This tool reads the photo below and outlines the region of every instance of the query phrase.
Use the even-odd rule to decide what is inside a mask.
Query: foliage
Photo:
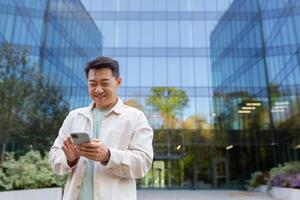
[[[211,129],[211,127],[210,125],[204,117],[199,114],[195,114],[190,116],[183,122],[182,127],[182,128],[187,129]]]
[[[48,83],[43,81],[44,80],[39,80],[39,83],[34,87],[35,91],[33,94],[33,99],[28,110],[25,125],[26,123],[24,134],[19,134],[14,138],[22,142],[25,151],[27,151],[31,148],[38,150],[42,152],[48,151],[54,140],[57,135],[59,129],[61,124],[68,112],[68,104],[64,101],[61,93],[57,86]]]
[[[22,141],[22,147],[24,152],[33,147],[43,152],[48,150],[55,137],[60,126],[61,122],[67,113],[68,109],[68,105],[63,99],[63,97],[58,87],[48,83],[41,72],[38,66],[37,66],[29,60],[29,51],[26,49],[20,49],[10,45],[2,45],[0,49],[0,111],[1,109],[0,118],[1,121],[0,126],[0,163],[3,158],[6,144],[11,141]]]
[[[34,71],[34,66],[27,65],[27,57],[29,52],[26,50],[17,50],[11,46],[5,44],[0,50],[0,111],[1,109],[0,118],[0,145],[5,145],[9,139],[13,134],[18,132],[22,132],[24,129],[23,123],[22,123],[24,112],[26,112],[27,106],[31,95],[33,91],[32,82],[36,77],[32,74]]]
[[[277,166],[279,167],[275,167],[270,170],[270,175],[273,176],[279,174],[291,174],[295,173],[300,172],[300,162],[298,161],[292,161],[294,162],[289,162],[283,164],[283,165],[281,164]]]
[[[235,129],[242,129],[246,130],[253,129],[264,129],[269,128],[270,125],[269,110],[267,102],[263,99],[258,98],[249,93],[245,91],[236,91],[229,93],[225,94],[219,93],[214,93],[214,98],[216,102],[215,103],[222,105],[222,112],[217,114],[214,118],[215,122],[216,128],[223,130],[230,129],[228,130]],[[239,114],[238,110],[243,110],[243,107],[248,107],[246,103],[250,103],[257,102],[261,103],[261,105],[256,107],[247,114]]]
[[[259,186],[260,185],[269,183],[269,187],[276,186],[281,187],[285,187],[300,188],[300,162],[298,161],[292,161],[294,162],[289,162],[282,164],[278,165],[277,167],[273,167],[268,173],[256,172],[253,173],[249,182],[250,186],[254,188]]]
[[[253,188],[255,188],[261,185],[263,185],[267,184],[269,176],[269,173],[268,172],[264,172],[264,173],[260,171],[258,171],[251,174],[251,179],[249,181],[249,185]]]
[[[30,151],[23,156],[22,156],[15,160],[15,155],[12,153],[6,154],[6,158],[4,162],[0,166],[0,190],[5,190],[28,189],[38,188],[55,187],[62,187],[65,183],[66,177],[54,175],[49,166],[47,155],[42,157],[38,151]]]
[[[133,99],[128,99],[128,100],[124,102],[124,104],[138,109],[140,110],[144,110],[143,105],[142,105],[137,101]]]
[[[297,174],[292,175],[290,181],[290,186],[293,188],[300,188],[300,173],[295,173]]]
[[[271,169],[270,172],[269,186],[273,186],[286,187],[300,188],[300,163],[299,161],[296,161],[292,162],[285,163],[282,165],[280,165]]]
[[[164,122],[163,126],[165,126],[162,128],[176,128],[176,125],[178,125],[178,120],[176,119],[176,115],[180,112],[181,112],[183,108],[187,106],[189,100],[187,95],[185,91],[183,90],[172,87],[153,87],[146,101],[147,104],[151,106],[155,109],[155,111],[159,112],[162,117]]]

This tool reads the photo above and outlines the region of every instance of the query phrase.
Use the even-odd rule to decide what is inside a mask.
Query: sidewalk
[[[261,193],[243,191],[231,190],[138,190],[138,200],[279,200],[274,198],[273,198]]]

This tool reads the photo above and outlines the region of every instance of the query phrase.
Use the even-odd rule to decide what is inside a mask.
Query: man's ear
[[[122,79],[123,78],[119,77],[115,80],[117,81],[117,84],[119,87],[122,83]]]

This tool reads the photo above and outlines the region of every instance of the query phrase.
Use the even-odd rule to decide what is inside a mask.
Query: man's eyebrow
[[[110,79],[106,78],[105,79],[101,79],[102,82],[106,81],[110,81]]]

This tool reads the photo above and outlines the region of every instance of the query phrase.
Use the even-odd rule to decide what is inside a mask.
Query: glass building
[[[220,20],[210,36],[213,89],[214,132],[219,141],[231,150],[220,149],[219,154],[229,162],[229,169],[230,179],[243,180],[252,172],[260,170],[267,170],[279,163],[299,159],[300,96],[299,98],[300,68],[299,51],[300,45],[299,40],[300,18],[299,14],[300,2],[295,0],[282,1],[260,0],[235,0]]]
[[[293,0],[148,0],[49,0],[45,1],[23,0],[0,0],[0,42],[14,44],[22,48],[31,48],[31,59],[36,61],[51,82],[60,84],[65,90],[72,109],[89,104],[90,100],[87,93],[83,67],[88,60],[99,55],[111,56],[119,61],[123,81],[119,94],[126,104],[137,107],[145,112],[154,131],[154,146],[155,154],[153,166],[148,175],[137,183],[140,188],[193,188],[198,189],[221,188],[243,188],[251,173],[258,170],[267,170],[279,163],[299,158],[300,138],[296,137],[299,130],[299,80],[299,35],[295,34],[300,30],[299,1]]]
[[[215,159],[217,153],[214,141],[212,106],[210,42],[209,38],[211,33],[226,9],[231,5],[232,0],[141,0],[82,0],[83,4],[88,11],[103,35],[103,55],[114,57],[120,62],[123,84],[119,91],[120,95],[127,104],[132,105],[144,110],[155,132],[154,141],[155,156],[153,166],[147,177],[139,181],[139,187],[168,188],[209,188],[226,185],[226,177],[221,180],[214,180],[214,177],[224,175],[224,171],[219,170],[219,160]]]
[[[12,44],[21,49],[25,48],[30,50],[30,60],[34,62],[46,76],[51,83],[57,83],[64,92],[66,100],[70,102],[71,108],[85,105],[87,92],[86,85],[86,79],[83,71],[83,67],[88,60],[94,57],[102,54],[102,35],[82,4],[79,0],[66,1],[62,0],[0,0],[0,44],[8,43]]]

